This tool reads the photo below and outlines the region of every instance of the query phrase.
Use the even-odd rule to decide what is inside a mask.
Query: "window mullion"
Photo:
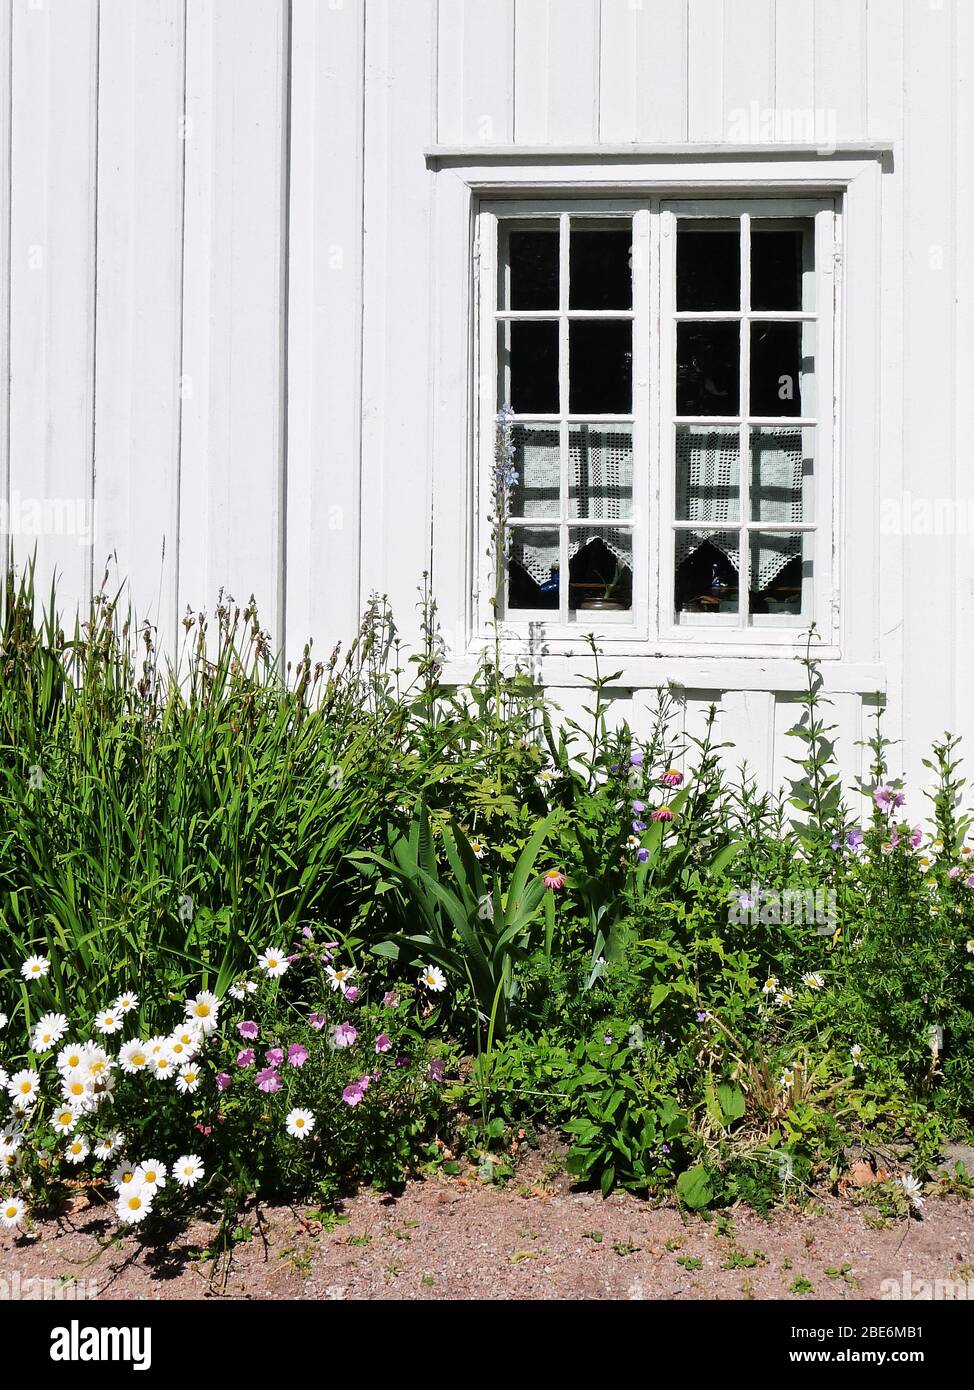
[[[738,623],[743,630],[748,627],[750,615],[750,533],[746,525],[750,515],[750,446],[748,418],[750,410],[750,326],[748,315],[750,308],[750,238],[751,226],[749,213],[743,213],[741,217],[740,355],[739,498],[739,564]]]
[[[569,325],[568,312],[570,284],[569,240],[570,232],[570,219],[568,214],[563,212],[559,220],[559,409],[560,416],[559,433],[560,438],[559,541],[559,621],[566,625],[569,620],[569,537],[567,529],[569,477],[569,428],[567,420],[570,401]]]

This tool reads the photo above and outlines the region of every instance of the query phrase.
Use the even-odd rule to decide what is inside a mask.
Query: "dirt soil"
[[[112,1214],[80,1197],[58,1218],[40,1222],[29,1236],[0,1233],[0,1298],[26,1296],[28,1278],[78,1284],[65,1296],[135,1299],[330,1299],[334,1300],[553,1299],[875,1299],[885,1279],[927,1279],[974,1280],[974,1203],[944,1198],[928,1198],[921,1217],[883,1225],[872,1210],[828,1194],[817,1196],[805,1211],[776,1211],[768,1221],[745,1209],[725,1214],[733,1224],[684,1215],[672,1207],[654,1208],[626,1193],[602,1198],[573,1191],[548,1154],[537,1154],[506,1187],[444,1176],[410,1184],[396,1199],[365,1192],[342,1203],[338,1219],[295,1207],[260,1207],[246,1213],[230,1256],[213,1256],[216,1220],[148,1236],[120,1235]]]

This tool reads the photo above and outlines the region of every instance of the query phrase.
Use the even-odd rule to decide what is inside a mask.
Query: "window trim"
[[[574,196],[484,200],[477,206],[473,230],[477,276],[474,387],[478,410],[474,464],[477,483],[476,534],[477,574],[473,576],[475,637],[482,641],[493,631],[494,560],[490,544],[491,470],[495,440],[498,322],[509,316],[497,306],[499,222],[558,217],[563,229],[571,216],[633,217],[633,595],[631,612],[614,621],[566,622],[548,610],[522,610],[501,620],[509,640],[576,645],[592,630],[600,641],[633,650],[661,644],[695,655],[703,649],[722,655],[738,654],[744,649],[797,652],[812,620],[828,645],[837,638],[836,497],[834,461],[839,427],[838,393],[834,365],[839,308],[833,272],[840,233],[840,214],[833,195],[801,196],[751,191],[708,197],[647,193],[609,199]],[[674,359],[676,312],[673,302],[676,216],[740,216],[815,217],[816,377],[817,396],[814,523],[815,545],[811,614],[792,624],[679,623],[673,610],[675,480],[673,463],[675,443]],[[557,314],[560,324],[567,314],[563,284]],[[563,340],[560,349],[562,373],[567,370]]]

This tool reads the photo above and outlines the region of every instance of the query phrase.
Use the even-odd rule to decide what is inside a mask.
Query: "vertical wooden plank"
[[[453,0],[439,6],[436,21],[437,140],[441,143],[501,145],[510,143],[514,137],[514,0]]]
[[[688,8],[689,0],[639,0],[637,11],[636,141],[648,143],[678,143],[687,139]]]
[[[723,751],[723,762],[728,773],[736,780],[745,764],[748,779],[754,781],[760,792],[772,788],[773,774],[774,719],[774,695],[769,691],[725,691],[721,703],[721,738],[734,746]]]
[[[867,58],[867,134],[870,139],[897,140],[902,137],[903,100],[903,35],[904,29],[903,0],[867,0],[866,54]],[[960,12],[966,13],[966,5]]]
[[[464,5],[456,3],[441,3],[437,6],[436,119],[435,142],[441,145],[459,145],[463,143],[463,35]]]
[[[751,143],[780,138],[773,112],[775,101],[774,74],[775,40],[775,12],[773,0],[725,0],[723,36],[723,129],[726,134],[740,127],[751,128]]]
[[[364,0],[348,0],[338,9],[309,0],[294,0],[292,11],[292,98],[289,242],[287,534],[287,646],[290,659],[299,657],[308,638],[314,637],[318,655],[354,633],[358,616],[362,260]]]
[[[36,548],[38,586],[43,595],[56,571],[60,575],[59,600],[66,617],[89,599],[91,576],[91,535],[95,243],[96,127],[98,41],[96,0],[53,0],[41,9],[19,0],[12,10],[10,376],[10,520],[14,552],[22,563]]]
[[[599,0],[559,0],[549,10],[548,64],[548,141],[554,144],[585,145],[598,142],[599,77]]]
[[[97,409],[95,427],[96,567],[114,554],[140,620],[157,625],[160,647],[173,655],[176,632],[177,525],[183,133],[183,6],[180,0],[161,0],[153,6],[133,6],[125,0],[100,0],[100,34],[97,328],[95,366]]]
[[[538,145],[547,143],[550,74],[549,57],[549,0],[517,0],[515,12],[514,73],[514,139],[519,144]]]
[[[774,33],[775,42],[774,105],[779,112],[812,112],[815,103],[814,80],[815,42],[814,23],[815,0],[775,0]]]
[[[391,595],[404,633],[416,633],[415,589],[430,564],[430,304],[436,273],[430,262],[430,209],[432,178],[416,153],[429,143],[433,119],[432,104],[418,99],[417,93],[433,93],[435,11],[432,0],[421,0],[407,8],[386,0],[374,0],[366,6],[365,193],[362,443],[361,590],[364,600],[373,589]]]
[[[866,97],[865,6],[845,0],[815,0],[815,106],[834,130],[836,140],[862,139],[866,129]]]
[[[605,143],[622,144],[636,140],[637,116],[637,89],[639,78],[638,40],[640,11],[630,0],[602,0],[600,21],[599,140]]]
[[[240,602],[255,594],[262,622],[280,642],[283,613],[283,457],[285,146],[287,87],[287,9],[270,0],[219,0],[188,7],[187,66],[188,104],[199,122],[187,144],[186,283],[201,293],[198,312],[184,316],[182,475],[194,475],[187,495],[181,499],[181,531],[191,555],[180,576],[181,599],[196,605],[225,584]],[[204,521],[187,515],[188,508],[203,507]]]
[[[688,9],[688,44],[687,139],[692,142],[713,142],[725,139],[723,90],[724,0],[693,0]]]
[[[11,175],[12,13],[12,6],[0,6],[0,151],[0,503],[6,508],[9,499],[10,389],[10,297],[11,275],[10,238],[12,188]],[[7,566],[9,537],[5,530],[0,533],[0,565]]]
[[[974,646],[969,637],[974,631],[974,514],[968,442],[974,437],[974,394],[968,387],[974,376],[974,324],[970,308],[974,300],[974,243],[970,234],[974,221],[974,183],[969,174],[974,137],[974,9],[969,5],[955,6],[953,43],[956,125],[952,150],[954,195],[953,240],[955,251],[954,315],[955,325],[954,358],[956,369],[954,440],[954,495],[959,501],[958,512],[967,504],[966,533],[957,549],[954,589],[956,610],[953,629],[959,638],[956,648],[955,701],[957,728],[964,738],[968,761],[974,744],[974,717],[971,694],[974,689]]]

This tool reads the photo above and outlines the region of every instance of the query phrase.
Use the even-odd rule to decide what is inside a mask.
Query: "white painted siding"
[[[465,514],[469,365],[466,331],[444,311],[469,285],[468,241],[443,246],[444,228],[469,227],[462,189],[423,157],[429,147],[592,149],[641,145],[688,151],[764,141],[768,119],[819,118],[841,142],[891,142],[891,153],[855,196],[881,207],[881,219],[848,216],[849,252],[873,268],[844,287],[846,315],[881,324],[875,352],[845,362],[840,497],[842,654],[829,673],[840,747],[854,766],[870,674],[886,689],[896,759],[914,781],[932,738],[951,727],[974,741],[974,546],[968,535],[894,535],[880,527],[883,500],[974,498],[968,455],[974,431],[974,186],[968,169],[974,136],[974,7],[959,0],[11,0],[0,12],[0,383],[0,498],[94,499],[97,523],[93,547],[51,534],[37,540],[40,574],[62,573],[64,596],[84,601],[112,553],[137,605],[174,653],[182,609],[212,602],[221,583],[243,600],[251,593],[291,657],[313,636],[318,655],[349,635],[370,590],[387,592],[408,635],[421,571],[432,567],[457,647],[468,615],[469,540],[436,541]],[[763,780],[780,778],[792,756],[793,678],[777,667],[713,661],[634,665],[618,693],[613,716],[649,717],[646,685],[670,672],[685,680],[684,727],[698,729],[711,699],[721,704],[720,729]],[[574,709],[580,671],[563,661],[547,678]]]

